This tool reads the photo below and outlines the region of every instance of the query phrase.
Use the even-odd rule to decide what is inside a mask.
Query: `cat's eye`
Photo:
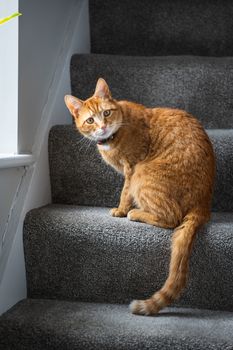
[[[90,117],[85,121],[89,124],[93,124],[94,120],[94,118],[92,117]]]
[[[104,117],[106,117],[110,116],[111,112],[111,110],[105,110],[103,113]]]

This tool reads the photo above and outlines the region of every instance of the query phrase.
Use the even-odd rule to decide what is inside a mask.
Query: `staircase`
[[[24,244],[28,291],[28,298],[20,302],[0,318],[0,350],[45,350],[49,349],[70,350],[116,350],[166,349],[215,350],[233,350],[233,128],[233,45],[232,41],[233,21],[233,5],[231,1],[219,1],[156,0],[138,1],[90,0],[90,12],[92,55],[74,55],[71,60],[71,92],[83,100],[92,94],[96,81],[100,76],[106,79],[115,98],[132,100],[150,106],[166,106],[182,108],[196,115],[205,127],[213,143],[217,161],[217,172],[211,221],[200,229],[192,253],[188,286],[176,304],[164,310],[155,317],[132,316],[127,305],[132,299],[145,298],[161,287],[167,275],[170,253],[170,240],[172,231],[130,221],[126,218],[114,218],[109,215],[109,207],[117,206],[123,181],[122,177],[105,164],[97,152],[94,144],[82,140],[73,125],[60,125],[52,127],[49,137],[49,158],[53,203],[43,207],[34,209],[27,214],[24,224]]]

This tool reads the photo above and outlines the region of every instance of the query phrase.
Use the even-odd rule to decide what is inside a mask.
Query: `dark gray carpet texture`
[[[233,350],[232,332],[233,326],[233,314],[228,312],[203,310],[197,309],[169,308],[162,311],[158,317],[143,317],[130,314],[126,305],[121,305],[86,303],[77,303],[65,301],[39,300],[28,299],[21,302],[1,318],[0,327],[0,350],[140,350],[164,350],[168,349],[177,350]]]
[[[71,81],[72,93],[81,99],[85,99],[91,96],[94,92],[96,82],[99,77],[103,77],[108,82],[114,98],[124,100],[124,99],[144,104],[148,107],[175,107],[187,110],[199,119],[203,124],[206,129],[232,128],[233,124],[233,57],[216,58],[212,57],[175,56],[157,57],[146,57],[103,55],[93,55],[73,55],[71,62]]]
[[[81,136],[75,128],[70,117],[70,125],[54,125],[49,133],[48,150],[52,198],[52,203],[28,212],[24,220],[23,237],[28,297],[0,317],[0,350],[233,350],[233,33],[233,0],[201,0],[133,0],[89,0],[91,45],[91,54],[75,54],[71,59],[70,68],[71,94],[85,100],[92,95],[99,77],[103,77],[109,83],[113,98],[141,103],[148,107],[168,107],[184,109],[196,116],[204,126],[213,144],[217,162],[217,169],[211,221],[199,229],[192,251],[188,284],[180,299],[154,317],[144,317],[131,314],[127,304],[133,299],[143,299],[148,297],[162,286],[168,274],[172,230],[161,228],[110,216],[109,209],[118,205],[124,178],[104,163],[97,151],[95,144]]]
[[[91,42],[91,48],[93,53],[106,53],[120,55],[140,55],[144,56],[189,55],[212,56],[233,56],[233,43],[232,39],[233,25],[233,2],[229,0],[150,0],[143,1],[137,0],[132,1],[128,0],[109,0],[105,1],[99,0],[89,0],[90,6]]]
[[[109,207],[118,205],[123,180],[122,176],[109,166],[105,164],[98,152],[95,144],[87,140],[83,139],[73,125],[59,125],[51,128],[49,139],[49,147],[50,169],[53,203],[59,203]],[[207,130],[214,146],[217,162],[217,173],[215,185],[215,190],[213,202],[213,211],[233,211],[233,129],[218,130]]]
[[[167,230],[136,222],[132,222],[125,218],[114,218],[109,215],[107,208],[71,206],[54,204],[30,211],[27,215],[24,225],[24,241],[28,287],[28,296],[34,298],[52,298],[98,302],[126,303],[136,298],[145,298],[162,286],[167,274],[170,255],[170,243],[172,230]],[[177,305],[233,311],[233,280],[232,276],[233,266],[232,252],[233,248],[233,213],[213,213],[211,221],[201,229],[195,243],[190,265],[190,275],[188,287]]]

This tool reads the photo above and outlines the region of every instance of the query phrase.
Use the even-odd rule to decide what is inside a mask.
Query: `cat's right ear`
[[[99,97],[105,99],[111,99],[111,94],[108,86],[106,82],[103,78],[99,78],[97,82],[95,91],[94,96]]]
[[[70,112],[72,116],[77,117],[80,109],[81,109],[82,105],[83,105],[83,101],[71,95],[66,95],[64,98],[65,103]]]

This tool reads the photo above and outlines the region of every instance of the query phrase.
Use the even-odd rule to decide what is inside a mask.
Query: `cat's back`
[[[151,111],[150,112],[150,122],[151,126],[155,126],[156,123],[157,128],[165,128],[163,127],[170,128],[175,128],[175,131],[181,131],[181,127],[185,127],[187,131],[190,127],[194,127],[200,129],[204,132],[204,130],[198,119],[191,114],[184,110],[173,108],[152,108],[147,110]]]
[[[213,177],[215,170],[215,159],[212,144],[207,134],[201,124],[195,117],[183,110],[168,108],[151,108],[150,125],[150,132],[151,144],[150,153],[148,158],[158,162],[163,161],[174,170],[174,164],[177,171],[182,172],[198,171],[208,173]]]
[[[190,114],[183,110],[164,108],[156,108],[151,109],[150,122],[150,135],[151,145],[149,154],[145,162],[147,168],[158,180],[163,182],[170,191],[178,198],[182,198],[184,208],[188,209],[198,203],[201,205],[204,199],[206,207],[210,206],[212,193],[215,171],[215,159],[212,145],[207,134],[198,120]]]
[[[194,156],[200,154],[206,155],[207,158],[214,160],[213,148],[208,136],[200,122],[192,115],[184,110],[168,108],[151,108],[150,123],[149,121],[150,127],[151,142],[155,149],[161,154],[164,152],[164,155],[168,154],[172,155],[181,152],[183,157],[187,156],[188,157]]]

